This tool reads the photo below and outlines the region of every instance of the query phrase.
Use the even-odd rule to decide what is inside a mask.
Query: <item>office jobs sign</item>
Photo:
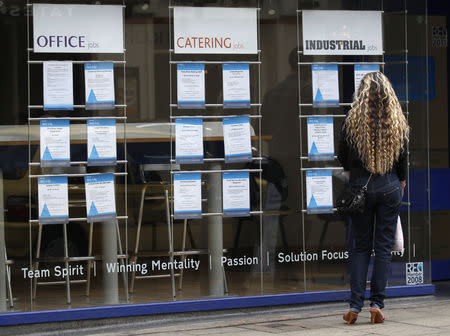
[[[174,50],[176,54],[255,54],[258,52],[257,48],[257,12],[255,8],[213,8],[191,7],[174,7]]]
[[[33,30],[34,52],[39,53],[124,53],[123,36],[123,19],[122,6],[112,5],[72,5],[50,4],[33,4]]]
[[[307,10],[302,11],[303,29],[303,55],[383,55],[382,27],[381,11],[347,11]]]

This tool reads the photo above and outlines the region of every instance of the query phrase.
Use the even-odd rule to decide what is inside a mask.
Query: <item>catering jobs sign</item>
[[[33,34],[34,52],[39,53],[124,53],[123,36],[123,19],[122,6],[112,5],[72,5],[50,4],[33,4]]]
[[[306,10],[302,11],[303,31],[303,55],[383,55],[382,27],[382,19],[380,11],[369,11]]]
[[[258,52],[257,48],[257,12],[256,8],[252,8],[184,7],[174,7],[174,51],[178,54],[255,54]]]

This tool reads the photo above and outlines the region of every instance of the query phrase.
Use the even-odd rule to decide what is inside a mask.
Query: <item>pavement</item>
[[[34,335],[50,336],[57,335],[126,336],[217,335],[225,336],[286,335],[313,336],[317,335],[334,336],[343,335],[347,336],[386,335],[393,336],[406,335],[410,336],[417,335],[425,336],[432,335],[450,335],[450,282],[436,283],[436,295],[415,297],[394,298],[385,300],[386,306],[383,311],[387,320],[382,324],[371,325],[370,320],[369,308],[365,307],[358,317],[357,322],[353,325],[347,326],[342,318],[343,313],[349,308],[345,302],[268,307],[206,312],[185,313],[165,315],[147,316],[102,320],[83,321],[54,324],[15,327],[0,328],[0,335]]]

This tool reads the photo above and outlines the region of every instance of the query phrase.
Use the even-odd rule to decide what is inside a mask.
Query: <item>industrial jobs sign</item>
[[[382,19],[380,11],[363,11],[311,10],[302,10],[303,30],[303,55],[383,55],[382,27]]]
[[[34,52],[39,53],[124,53],[123,38],[123,19],[122,6],[112,5],[73,5],[51,4],[33,4],[33,30]]]
[[[256,8],[232,8],[174,7],[174,51],[178,54],[255,54],[258,52],[257,48],[257,12]]]

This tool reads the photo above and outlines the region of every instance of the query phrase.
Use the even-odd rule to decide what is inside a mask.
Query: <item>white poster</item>
[[[250,126],[250,119],[248,115],[247,116],[225,117],[223,119],[224,151],[225,149],[225,162],[246,162],[252,160]]]
[[[175,145],[176,163],[202,163],[204,154],[203,147],[203,122],[202,118],[177,118],[175,122],[175,132],[176,134]]]
[[[117,155],[116,132],[116,120],[112,118],[110,119],[91,119],[87,120],[87,135],[88,157],[88,166],[112,165],[116,165]]]
[[[52,61],[43,63],[43,68],[44,110],[73,110],[73,66],[71,61]]]
[[[224,216],[250,216],[250,194],[249,171],[232,171],[230,172],[224,172],[222,181],[223,197],[223,210]]]
[[[122,5],[90,5],[56,4],[43,4],[33,3],[33,31],[34,53],[124,53],[123,34],[123,9]]]
[[[177,65],[177,88],[178,108],[183,109],[205,109],[205,68],[204,64],[196,63],[182,63]]]
[[[313,100],[313,107],[339,107],[339,89],[338,72],[338,68],[337,64],[312,64],[312,78]]]
[[[327,116],[322,117],[308,117],[307,120],[308,148],[308,159],[311,161],[330,160],[334,160],[334,138],[333,117]]]
[[[44,224],[63,223],[67,223],[69,218],[68,203],[68,181],[67,176],[53,176],[49,177],[38,177],[38,190],[39,212],[39,223]]]
[[[104,173],[106,174],[85,175],[85,192],[86,196],[87,218],[88,222],[94,222],[117,219],[116,218],[115,190],[114,185],[114,177],[113,173]]]
[[[84,64],[85,76],[85,94],[86,110],[114,109],[115,105],[114,80],[113,62],[90,62]]]
[[[303,33],[303,55],[383,55],[382,23],[382,11],[364,11],[326,10],[302,10]]]
[[[174,176],[174,219],[195,218],[200,218],[202,209],[201,202],[201,173],[176,173]]]
[[[357,93],[361,82],[361,80],[364,76],[366,74],[371,72],[375,72],[380,70],[380,68],[379,64],[355,64],[354,69],[354,76],[355,94]]]
[[[332,213],[333,211],[332,177],[332,171],[328,169],[321,170],[306,170],[306,182],[307,204],[307,214],[326,213]]]
[[[174,39],[175,53],[180,54],[256,54],[258,50],[257,8],[241,8],[199,7],[174,7]]]
[[[70,166],[70,123],[68,119],[46,119],[40,121],[40,153],[41,167]]]
[[[249,63],[225,63],[223,66],[223,90],[224,108],[250,108],[250,86]]]

